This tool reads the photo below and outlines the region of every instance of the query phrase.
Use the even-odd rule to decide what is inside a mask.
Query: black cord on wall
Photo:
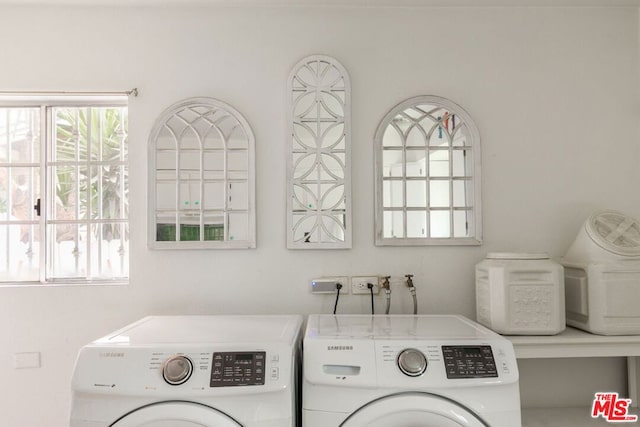
[[[338,283],[336,283],[336,289],[337,291],[336,296],[333,313],[335,316],[337,309],[340,293],[340,291],[342,287],[342,284]]]
[[[374,295],[373,291],[374,285],[370,283],[367,283],[367,286],[370,291],[371,299],[371,313],[373,316],[374,312]]]

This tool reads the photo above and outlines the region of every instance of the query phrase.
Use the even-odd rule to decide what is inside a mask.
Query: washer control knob
[[[184,356],[176,355],[165,360],[162,367],[162,372],[164,380],[171,385],[179,385],[185,383],[190,377],[193,371],[193,365],[190,359]]]
[[[413,377],[420,376],[426,371],[427,365],[427,360],[424,354],[420,350],[410,348],[401,351],[398,356],[397,363],[400,370],[406,375]]]

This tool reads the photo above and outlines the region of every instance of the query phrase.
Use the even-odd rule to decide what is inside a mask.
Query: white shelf
[[[557,335],[549,336],[505,336],[512,342],[517,359],[552,358],[614,357],[626,357],[628,370],[628,396],[632,399],[633,413],[638,414],[637,410],[640,380],[640,336],[603,336],[593,334],[567,326],[565,331]],[[591,408],[584,407],[578,408],[528,408],[522,410],[523,427],[585,427],[612,426],[603,418],[591,419],[590,414]]]
[[[553,426],[562,427],[597,427],[606,426],[610,427],[616,424],[612,424],[601,418],[593,419],[590,415],[591,408],[585,407],[571,408],[546,408],[524,409],[522,411],[523,422],[522,427],[549,427]],[[629,425],[627,422],[619,425]],[[637,411],[632,410],[631,412],[637,414]]]
[[[568,326],[561,334],[550,336],[506,336],[513,344],[517,358],[525,359],[532,358],[563,358],[586,357],[619,357],[640,356],[640,336],[604,336],[591,334]]]

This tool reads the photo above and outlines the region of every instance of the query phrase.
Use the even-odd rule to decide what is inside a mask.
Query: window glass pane
[[[224,182],[204,182],[204,209],[218,209],[222,210],[225,206],[224,201]]]
[[[422,180],[418,181],[406,181],[407,191],[407,207],[427,207],[426,197],[426,181]]]
[[[472,175],[472,165],[470,161],[470,152],[467,152],[467,150],[453,150],[453,176],[458,177],[468,177]]]
[[[431,207],[450,207],[449,194],[449,181],[430,181],[430,195],[429,193]]]
[[[406,155],[406,177],[422,177],[426,176],[426,155],[424,150],[407,150]]]
[[[186,182],[180,182],[180,208],[184,210],[199,210],[201,198],[200,193],[200,181],[190,181]]]
[[[91,193],[92,189],[88,183],[93,182],[97,184],[97,176],[88,177],[88,169],[85,167],[63,166],[53,168],[55,174],[54,178],[56,199],[55,200],[54,219],[59,220],[74,220],[87,219],[90,209],[92,213],[91,217],[95,217],[95,213],[97,192]],[[92,173],[97,174],[97,170],[92,168]]]
[[[106,223],[102,224],[95,224],[92,228],[93,235],[91,240],[92,264],[93,278],[109,279],[127,277],[129,270],[129,240],[128,225],[121,223]]]
[[[247,240],[249,236],[249,232],[248,213],[229,213],[229,241],[238,240]]]
[[[100,179],[102,184],[98,185],[92,185],[92,194],[96,194],[95,201],[98,205],[94,210],[101,212],[101,219],[128,219],[128,169],[126,166],[112,165],[104,165],[96,168],[100,170],[101,174]],[[97,194],[103,195],[98,199]]]
[[[403,160],[402,155],[402,151],[398,150],[386,150],[382,152],[383,164],[383,176],[388,177],[397,177],[402,176],[402,162]]]
[[[128,141],[127,137],[128,129],[128,117],[126,108],[94,108],[94,121],[92,125],[97,130],[93,133],[96,146],[100,148],[96,151],[101,152],[101,161],[112,161],[125,160],[128,153]]]
[[[200,217],[199,213],[192,212],[190,213],[184,213],[180,215],[180,237],[179,235],[181,241],[200,241]]]
[[[429,146],[438,146],[443,147],[449,145],[449,135],[444,129],[442,125],[436,125],[432,130],[429,141]]]
[[[473,188],[470,181],[457,180],[453,182],[453,207],[472,207],[471,202],[473,198],[472,192]]]
[[[56,108],[54,111],[54,141],[55,146],[54,157],[54,161],[61,162],[73,162],[87,159],[87,130],[86,113],[78,108]],[[81,128],[82,124],[84,127],[84,132]]]
[[[414,126],[409,132],[407,136],[406,143],[407,146],[414,146],[418,147],[426,145],[426,135],[422,133],[422,129],[418,126]]]
[[[210,151],[208,152],[204,152],[204,169],[208,171],[224,171],[224,151]]]
[[[9,179],[9,168],[0,168],[0,220],[10,220],[10,213],[11,209],[9,207],[10,195],[10,191],[11,185]]]
[[[87,229],[86,225],[80,224],[60,224],[56,225],[49,225],[47,235],[51,249],[50,252],[52,278],[87,278]]]
[[[321,209],[325,211],[330,211],[338,209],[344,210],[345,206],[344,185],[328,184],[321,184],[320,191]]]
[[[404,205],[403,186],[403,181],[383,181],[383,207],[401,207]]]
[[[295,242],[309,243],[318,241],[318,227],[316,227],[316,216],[299,213],[294,212],[293,217],[294,224],[295,224],[293,237]]]
[[[156,139],[156,150],[162,150],[171,149],[176,150],[178,145],[176,139],[176,135],[172,133],[170,128],[167,125],[160,130],[158,135]]]
[[[37,218],[36,213],[32,207],[40,196],[40,182],[39,167],[11,167],[9,168],[0,168],[0,218],[12,221],[16,221],[33,220]]]
[[[40,141],[40,111],[36,108],[0,108],[0,162],[39,163]]]
[[[323,233],[326,237],[325,241],[329,240],[340,241],[344,240],[345,232],[345,214],[337,214],[335,215],[323,215],[322,218]]]
[[[468,146],[468,129],[465,123],[459,124],[459,120],[457,120],[457,116],[454,115],[453,118],[456,128],[455,126],[453,137],[453,146]]]
[[[430,150],[429,159],[429,175],[433,177],[445,177],[449,176],[449,150]]]
[[[241,126],[237,125],[228,137],[227,144],[228,149],[248,149],[248,138],[245,132]],[[212,137],[217,138],[218,137],[217,132],[212,132]]]
[[[39,226],[36,224],[21,224],[19,225],[11,225],[0,227],[0,282],[23,281],[39,281],[40,267],[39,269],[40,255]]]
[[[427,238],[426,230],[427,231],[427,211],[407,211],[407,237],[412,238]]]
[[[224,213],[220,212],[206,212],[204,220],[204,240],[209,241],[224,241]]]
[[[383,146],[398,146],[396,147],[402,146],[402,137],[398,130],[394,126],[390,125],[386,128],[383,138],[382,142]]]
[[[180,169],[182,173],[182,171],[189,172],[200,172],[200,156],[202,154],[198,151],[184,151],[184,150],[180,152]]]
[[[462,238],[466,237],[470,237],[470,229],[469,225],[471,222],[471,211],[454,211],[454,237],[458,237]]]
[[[156,219],[156,237],[157,241],[176,241],[176,227],[175,222],[170,221],[175,218],[160,217]]]
[[[175,171],[176,167],[176,160],[177,156],[175,150],[165,150],[161,151],[158,151],[156,155],[156,170],[161,171]]]
[[[158,209],[176,209],[176,181],[158,181],[156,185],[156,204]]]
[[[232,151],[228,152],[228,170],[233,171],[244,171],[248,170],[248,151],[244,150],[239,150],[237,151]]]
[[[403,211],[384,211],[383,215],[384,227],[384,238],[404,238]]]
[[[446,238],[451,237],[450,224],[450,220],[449,211],[432,211],[430,214],[430,229],[431,237],[436,238]]]

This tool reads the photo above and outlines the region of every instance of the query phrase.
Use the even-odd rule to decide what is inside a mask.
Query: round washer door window
[[[358,427],[362,426],[373,427],[488,427],[488,425],[467,409],[452,401],[437,396],[424,393],[406,393],[390,396],[376,400],[360,408],[349,416],[339,427]]]
[[[180,402],[167,402],[154,404],[137,409],[126,415],[115,422],[109,427],[242,427],[242,425],[225,414],[210,407],[196,403]]]

